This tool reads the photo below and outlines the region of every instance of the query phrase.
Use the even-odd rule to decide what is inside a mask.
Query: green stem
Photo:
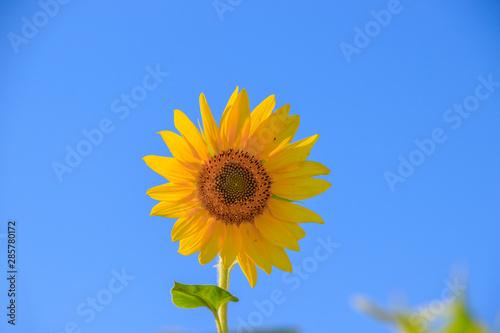
[[[218,317],[215,318],[216,320],[217,331],[220,332],[218,333],[223,332],[222,329],[220,321]]]
[[[219,287],[229,291],[229,282],[230,274],[232,267],[228,269],[224,268],[223,261],[222,263],[222,258],[219,258],[218,271],[219,275],[218,276],[219,282],[218,280]],[[220,333],[228,333],[227,316],[227,302],[220,307],[218,312],[219,316],[218,331]]]

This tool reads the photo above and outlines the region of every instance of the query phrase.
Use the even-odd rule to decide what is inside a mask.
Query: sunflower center
[[[234,162],[227,162],[221,169],[215,178],[216,186],[216,190],[221,196],[226,204],[231,205],[246,201],[255,193],[256,185],[256,181],[250,170]]]
[[[243,151],[230,149],[216,154],[204,163],[199,173],[197,185],[199,193],[199,198],[203,205],[208,211],[210,215],[226,223],[239,224],[253,221],[255,217],[262,214],[267,205],[270,195],[271,179],[263,167],[262,162]]]

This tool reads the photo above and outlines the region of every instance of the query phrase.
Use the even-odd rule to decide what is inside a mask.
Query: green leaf
[[[424,326],[424,323],[414,316],[418,311],[410,312],[407,310],[396,310],[392,313],[383,310],[377,306],[363,298],[356,298],[355,305],[358,309],[371,315],[381,320],[395,324],[405,333],[488,333],[487,329],[481,325],[478,321],[471,317],[468,311],[463,296],[449,305],[447,311],[440,313],[436,317],[428,319],[432,322],[446,319],[446,324],[444,328],[437,330],[427,330],[427,319]]]
[[[290,200],[288,199],[282,198],[274,194],[272,194],[272,198],[275,199],[284,201],[292,203],[302,203],[303,205],[303,202],[294,200]]]
[[[471,317],[467,310],[463,299],[456,302],[453,306],[453,315],[454,319],[449,325],[442,333],[460,333],[464,332],[469,333],[487,333],[486,329]]]
[[[171,290],[172,297],[172,301],[177,307],[184,308],[191,308],[206,307],[213,313],[216,318],[218,318],[217,312],[220,306],[230,301],[235,302],[240,300],[227,291],[217,286],[211,285],[186,285],[174,281],[174,286]]]

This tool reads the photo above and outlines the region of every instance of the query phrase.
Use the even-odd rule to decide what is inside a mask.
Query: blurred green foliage
[[[355,305],[358,309],[380,320],[397,327],[401,332],[408,333],[486,333],[490,332],[481,324],[475,319],[471,315],[467,309],[464,298],[457,299],[449,304],[443,306],[443,311],[431,316],[427,312],[422,310],[424,307],[414,311],[408,310],[396,310],[391,312],[384,310],[365,299],[358,299]],[[429,304],[428,308],[433,306]]]

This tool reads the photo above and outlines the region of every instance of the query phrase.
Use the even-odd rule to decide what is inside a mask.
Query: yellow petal
[[[204,132],[209,145],[214,152],[220,149],[222,144],[221,138],[219,132],[219,130],[211,112],[205,97],[204,94],[201,94],[199,99],[200,107],[204,129]]]
[[[238,106],[240,110],[239,114],[242,122],[242,126],[239,132],[237,132],[237,137],[235,143],[236,146],[244,145],[247,141],[249,137],[250,133],[251,126],[250,107],[248,95],[245,89],[241,90],[242,96],[239,102]]]
[[[310,137],[296,142],[290,145],[279,153],[273,156],[268,159],[265,165],[267,172],[278,172],[282,171],[297,162],[301,162],[306,160],[309,155],[311,149],[319,137],[319,135],[315,135]]]
[[[208,219],[208,215],[201,212],[190,216],[178,219],[175,223],[172,229],[171,234],[172,241],[174,242],[190,236],[195,233],[200,231],[205,225]]]
[[[287,147],[292,140],[296,133],[298,129],[300,122],[300,115],[293,115],[288,117],[288,121],[282,131],[278,135],[275,142],[271,152],[267,155],[272,156],[278,153]]]
[[[159,156],[149,155],[143,158],[143,159],[150,168],[167,179],[172,182],[189,183],[194,183],[196,180],[196,174],[193,170],[187,169],[178,161],[175,158]]]
[[[298,224],[294,223],[284,223],[283,225],[291,232],[297,241],[304,238],[306,233],[305,232]]]
[[[229,109],[234,103],[239,92],[239,87],[237,86],[230,97],[227,104],[225,109],[224,112],[228,111]]]
[[[181,164],[193,170],[199,170],[200,158],[190,145],[188,144],[186,140],[179,135],[173,132],[169,131],[162,131],[158,132],[162,137],[172,154]]]
[[[250,116],[250,111],[248,95],[245,89],[242,89],[234,101],[234,103],[229,111],[228,110],[227,120],[224,125],[226,126],[223,133],[226,133],[227,139],[227,143],[228,147],[232,147],[239,144],[237,139],[244,135],[243,131],[245,130],[249,131],[249,126],[244,126]],[[248,136],[248,133],[245,134]]]
[[[180,110],[174,110],[174,123],[176,128],[187,141],[191,148],[193,148],[201,159],[206,159],[209,153],[207,145],[204,140],[200,132],[187,116]]]
[[[192,185],[189,185],[174,183],[173,182],[164,184],[151,188],[147,191],[147,195],[156,200],[163,201],[185,201],[184,199],[188,200],[196,195],[196,187]]]
[[[244,253],[240,252],[237,257],[238,258],[238,262],[244,274],[247,278],[252,288],[255,287],[257,280],[257,271],[254,263]]]
[[[206,228],[206,224],[201,230],[187,237],[180,240],[179,244],[179,248],[178,252],[183,255],[190,255],[196,252],[200,251],[200,242]]]
[[[268,207],[271,214],[276,218],[280,220],[288,222],[297,223],[314,222],[324,224],[323,218],[311,210],[302,206],[292,203],[281,200],[275,199],[271,199],[268,203]]]
[[[268,244],[267,248],[271,261],[272,265],[276,267],[281,270],[291,273],[292,271],[292,265],[287,254],[284,249],[278,246],[276,246],[272,244]]]
[[[179,218],[188,216],[194,213],[193,209],[198,207],[200,203],[196,200],[191,201],[182,203],[176,202],[163,201],[155,205],[152,209],[150,215],[167,217],[170,218]]]
[[[231,96],[222,115],[219,128],[221,137],[222,137],[222,144],[224,149],[225,149],[229,148],[227,136],[228,124],[229,114],[231,109],[238,94],[239,87],[236,87]]]
[[[282,172],[278,173],[273,173],[273,180],[275,181],[281,179],[287,178],[308,177],[313,177],[321,175],[327,175],[331,172],[327,167],[320,163],[313,161],[304,161],[295,163],[288,168]]]
[[[270,116],[274,108],[276,103],[274,95],[270,95],[264,100],[256,107],[254,109],[251,114],[251,127],[250,134],[251,136],[261,123]]]
[[[234,261],[238,253],[240,252],[242,240],[240,231],[238,226],[231,224],[225,224],[225,231],[224,238],[220,247],[221,247],[220,254],[225,268],[228,269]]]
[[[248,116],[245,121],[243,127],[241,131],[241,135],[238,135],[235,144],[235,146],[242,146],[246,145],[247,142],[250,135],[251,120],[250,116]]]
[[[286,226],[287,223],[282,221],[278,220],[269,214],[264,214],[255,218],[254,222],[255,226],[259,231],[262,236],[271,243],[277,246],[283,247],[292,250],[297,251],[301,250],[295,236]]]
[[[223,230],[222,227],[222,223],[214,220],[210,222],[201,240],[200,248],[199,261],[201,265],[205,265],[213,260],[219,251],[219,247],[221,234]]]
[[[276,126],[276,128],[280,128],[276,135],[273,137],[273,141],[262,151],[261,156],[262,158],[267,160],[271,154],[276,154],[281,151],[288,146],[296,132],[298,128],[300,120],[299,116],[294,115],[286,118],[283,124],[278,124],[282,126]]]
[[[321,179],[307,178],[288,178],[284,179],[278,180],[273,183],[271,188],[273,193],[279,197],[291,200],[302,200],[307,199],[320,194],[326,191],[331,185],[330,183],[326,181]]]
[[[276,138],[279,134],[281,130],[285,127],[290,109],[290,105],[285,105],[277,110],[262,123],[259,126],[248,140],[246,145],[246,149],[250,154],[260,156],[265,151],[270,151],[274,144]]]
[[[266,243],[263,238],[259,231],[255,227],[252,223],[242,223],[240,227],[242,234],[242,243],[244,250],[248,257],[250,257],[255,264],[265,271],[268,275],[271,273],[272,267],[270,259],[267,250]]]

